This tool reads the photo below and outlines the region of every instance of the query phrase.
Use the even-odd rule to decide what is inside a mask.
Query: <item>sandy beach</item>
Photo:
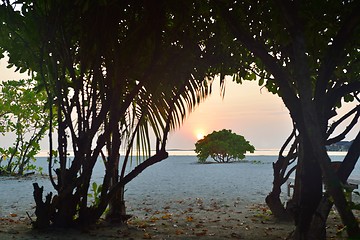
[[[16,239],[41,240],[70,239],[77,240],[100,239],[196,239],[266,239],[270,240],[275,239],[286,239],[294,228],[292,222],[280,222],[274,219],[267,207],[263,204],[257,204],[245,205],[240,201],[236,200],[232,202],[223,202],[213,199],[209,201],[205,201],[199,198],[194,199],[190,198],[172,202],[169,202],[164,206],[150,204],[145,201],[133,209],[128,210],[135,215],[128,220],[127,224],[110,224],[102,221],[97,225],[84,229],[52,229],[45,231],[32,230],[30,219],[26,216],[22,214],[14,214],[1,218],[0,223],[0,239]],[[329,239],[346,239],[345,231],[342,235],[337,234],[337,231],[342,228],[338,215],[333,211],[330,216],[327,233]]]
[[[256,163],[210,164],[205,165],[197,164],[194,155],[184,157],[171,157],[167,160],[146,170],[136,179],[128,185],[126,192],[126,205],[128,214],[133,215],[126,224],[121,225],[108,223],[102,221],[88,229],[51,229],[42,233],[31,229],[31,218],[35,218],[31,183],[36,182],[45,186],[45,192],[51,191],[49,180],[45,177],[35,176],[24,178],[0,178],[0,188],[3,192],[0,196],[0,239],[87,239],[232,239],[286,239],[294,228],[293,222],[280,222],[274,219],[264,202],[264,198],[271,189],[272,175],[271,163],[275,156],[255,156],[248,159],[260,161]],[[343,227],[335,210],[330,215],[327,232],[329,239],[346,239],[346,234],[337,233]],[[101,167],[95,172],[94,179],[101,179]],[[282,197],[286,198],[285,191]]]

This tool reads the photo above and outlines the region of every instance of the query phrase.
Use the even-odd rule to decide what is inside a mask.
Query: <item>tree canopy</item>
[[[224,129],[220,131],[214,131],[210,134],[206,135],[203,139],[198,140],[195,145],[195,152],[197,153],[198,161],[204,163],[210,157],[214,159],[217,162],[226,163],[232,161],[245,159],[245,153],[248,152],[253,153],[255,149],[243,136],[234,133],[230,130]]]
[[[35,200],[38,205],[36,227],[46,227],[50,224],[61,226],[69,226],[77,223],[86,224],[95,222],[110,204],[110,215],[123,214],[118,204],[123,204],[123,190],[125,185],[147,167],[166,158],[167,154],[165,147],[168,132],[180,124],[190,110],[211,92],[210,86],[213,73],[210,62],[215,66],[217,60],[210,51],[208,55],[202,47],[202,42],[210,38],[212,34],[203,30],[212,21],[200,3],[195,5],[178,2],[158,1],[154,3],[145,1],[133,2],[43,1],[19,1],[12,3],[5,1],[0,6],[0,14],[2,27],[0,35],[1,50],[9,54],[9,66],[15,65],[20,72],[29,71],[38,82],[39,88],[45,90],[48,96],[51,116],[57,116],[57,147],[59,163],[55,165],[51,154],[49,162],[49,175],[57,196],[49,194],[44,202],[42,196],[42,189],[35,184]],[[93,167],[100,157],[104,160],[105,170],[99,200],[96,205],[89,205],[88,196]],[[129,173],[124,172],[132,154],[145,155],[138,166]],[[52,154],[53,138],[50,134],[50,153]],[[68,154],[71,150],[75,157],[69,161]],[[155,154],[150,156],[150,149],[156,149]],[[120,160],[121,150],[126,152]],[[156,139],[149,138],[152,133]],[[52,201],[53,197],[60,201]]]
[[[331,161],[324,146],[342,139],[348,131],[332,139],[336,124],[329,127],[343,101],[359,101],[360,82],[359,77],[360,1],[216,1],[140,1],[101,1],[96,3],[87,1],[28,1],[24,0],[20,10],[7,0],[0,5],[1,28],[0,37],[0,49],[9,53],[10,65],[15,65],[21,71],[32,71],[40,84],[47,91],[50,105],[56,105],[58,120],[58,147],[60,163],[56,170],[57,182],[51,177],[59,202],[48,200],[49,209],[56,209],[50,220],[59,225],[89,221],[90,216],[99,216],[115,193],[132,175],[123,175],[109,169],[119,169],[119,150],[121,146],[130,152],[136,144],[149,151],[150,145],[149,132],[154,131],[156,138],[157,152],[146,166],[166,158],[165,144],[167,139],[167,132],[181,122],[187,112],[211,91],[208,82],[215,74],[233,75],[235,81],[254,80],[282,98],[294,123],[298,155],[296,175],[298,186],[295,199],[297,212],[296,217],[298,239],[308,239],[312,219],[322,197],[322,181],[324,180],[350,236],[355,238],[360,234],[358,224],[347,204],[341,183],[346,181],[360,154],[360,138],[359,133],[337,173],[331,167]],[[92,169],[99,156],[104,156],[107,171],[105,175],[99,204],[95,207],[88,206],[87,196]],[[68,146],[74,151],[75,157],[70,167],[66,166]],[[355,123],[359,115],[359,108],[354,108],[353,114]],[[108,158],[101,151],[107,149]]]
[[[35,160],[35,155],[40,152],[40,147],[39,143],[49,129],[49,112],[46,108],[47,98],[45,92],[36,90],[35,81],[31,79],[26,80],[12,81],[5,81],[0,83],[0,97],[1,101],[0,108],[0,133],[9,137],[14,136],[14,143],[8,147],[0,146],[0,152],[1,156],[0,163],[0,174],[12,174],[23,175],[25,171],[38,170],[34,164],[32,164]]]
[[[360,17],[358,13],[360,9],[359,1],[315,1],[309,2],[265,1],[254,2],[244,1],[230,1],[224,4],[213,0],[214,11],[218,14],[217,22],[227,27],[231,35],[228,46],[232,58],[238,58],[239,64],[232,66],[228,64],[230,72],[236,73],[240,71],[246,72],[242,76],[258,76],[259,84],[264,86],[270,91],[279,95],[288,109],[297,132],[298,156],[296,176],[297,187],[294,201],[299,213],[295,214],[297,223],[296,238],[309,238],[312,217],[319,206],[322,196],[322,180],[327,185],[327,189],[335,203],[350,236],[355,238],[360,234],[358,225],[350,209],[348,209],[339,178],[344,182],[353,168],[360,153],[354,149],[345,159],[337,174],[331,167],[331,160],[327,154],[325,146],[331,142],[343,139],[350,128],[346,129],[342,134],[333,138],[329,138],[337,124],[329,127],[332,118],[337,115],[336,111],[343,101],[359,100],[357,96],[360,90],[359,73],[359,53]],[[352,112],[356,123],[358,117],[358,112],[356,108]],[[324,230],[312,234],[319,234],[317,238],[324,238]]]

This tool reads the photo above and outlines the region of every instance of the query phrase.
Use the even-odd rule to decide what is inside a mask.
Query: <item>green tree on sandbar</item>
[[[214,131],[210,134],[206,135],[203,139],[198,140],[195,145],[195,152],[197,153],[198,161],[201,163],[205,163],[208,158],[209,157],[213,158],[216,162],[221,163],[227,163],[232,161],[241,160],[245,158],[245,153],[249,152],[253,153],[255,149],[243,136],[234,133],[230,130],[224,129],[220,131]]]

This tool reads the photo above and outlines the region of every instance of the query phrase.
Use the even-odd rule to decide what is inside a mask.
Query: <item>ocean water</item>
[[[146,201],[150,204],[158,204],[190,198],[200,198],[206,200],[216,199],[220,201],[226,201],[230,199],[235,199],[247,203],[263,203],[265,198],[272,188],[273,174],[272,163],[277,159],[275,151],[271,154],[251,154],[246,157],[247,162],[238,162],[226,164],[198,164],[196,156],[193,154],[182,152],[179,154],[170,154],[169,158],[146,169],[138,176],[126,186],[125,196],[126,200],[135,204]],[[47,177],[33,176],[24,178],[4,177],[0,178],[0,187],[1,191],[0,198],[0,217],[5,216],[11,212],[18,212],[33,211],[34,203],[32,193],[32,182],[38,182],[40,186],[44,186],[45,193],[54,191]],[[94,170],[92,181],[101,183],[104,172],[104,166],[99,160]],[[47,162],[45,157],[38,157],[37,164],[44,167],[44,173],[47,173],[46,168]],[[350,178],[360,179],[360,168],[358,163]],[[337,161],[342,159],[344,154],[340,153],[331,155],[332,160]],[[283,200],[287,199],[286,192],[286,186],[284,186],[282,196]],[[135,162],[131,167],[135,167]]]

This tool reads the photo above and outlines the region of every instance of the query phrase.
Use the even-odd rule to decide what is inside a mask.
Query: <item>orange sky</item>
[[[270,93],[265,89],[260,89],[256,82],[252,81],[244,81],[242,85],[234,83],[230,78],[226,83],[226,93],[223,99],[220,95],[219,81],[215,79],[212,95],[197,107],[184,122],[183,126],[171,134],[167,145],[169,149],[174,148],[190,149],[194,148],[194,144],[197,140],[197,134],[200,132],[206,135],[215,130],[230,129],[234,132],[243,136],[258,149],[268,149],[279,148],[291,132],[292,128],[290,117],[286,108],[279,97]]]
[[[190,114],[181,127],[171,134],[167,145],[168,149],[176,148],[185,149],[194,149],[194,145],[197,140],[197,136],[199,132],[205,135],[210,133],[215,130],[230,129],[234,132],[244,136],[257,150],[270,149],[279,149],[292,131],[292,124],[289,113],[279,96],[270,93],[265,89],[261,89],[255,81],[243,81],[243,84],[237,84],[228,79],[226,87],[226,94],[224,100],[220,97],[218,81],[214,83],[214,89],[213,94],[196,108],[194,112]],[[353,140],[360,129],[360,123],[352,132],[347,136],[345,140]],[[345,104],[337,113],[342,114],[351,109],[356,104]],[[348,121],[341,125],[342,129],[350,122]],[[336,130],[335,135],[341,132]]]

